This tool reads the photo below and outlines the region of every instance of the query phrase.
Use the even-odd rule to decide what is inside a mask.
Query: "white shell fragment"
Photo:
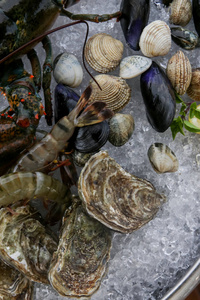
[[[72,54],[68,53],[64,53],[60,55],[54,60],[54,67],[53,74],[55,79],[57,83],[61,83],[66,85],[70,87],[76,87],[80,85],[83,79],[83,71],[81,66],[79,62],[76,57]]]
[[[178,170],[179,164],[179,163],[174,153],[167,145],[160,143],[155,143],[151,145],[148,151],[148,156],[151,164],[154,170],[158,173],[176,172]]]
[[[171,47],[171,32],[169,27],[165,22],[160,20],[155,20],[157,21],[152,22],[143,29],[140,39],[139,44],[141,50],[144,55],[148,57],[164,56],[168,53]]]
[[[126,57],[121,61],[120,66],[120,71],[119,76],[125,79],[129,79],[137,76],[141,74],[147,70],[151,65],[152,64],[152,60],[146,57],[142,56],[134,55],[135,56],[130,56]]]

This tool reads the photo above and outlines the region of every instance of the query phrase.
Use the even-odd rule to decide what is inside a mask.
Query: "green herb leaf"
[[[181,115],[185,117],[186,116],[186,112],[185,111],[186,107],[187,107],[185,103],[182,103],[182,105],[180,111],[180,115]]]
[[[178,132],[179,134],[179,132],[184,135],[183,126],[184,123],[181,117],[180,116],[177,118],[175,118],[171,124],[170,128],[171,128],[172,135],[173,139],[174,140]]]
[[[200,110],[199,109],[195,109],[194,112],[194,116],[199,119],[200,119]]]
[[[200,132],[200,128],[199,128],[192,124],[188,121],[185,120],[184,123],[185,128],[189,131],[192,132]]]
[[[195,111],[197,106],[196,102],[193,102],[190,107],[190,110],[189,117],[192,118],[195,116]]]
[[[184,103],[184,102],[177,92],[175,90],[176,103]]]

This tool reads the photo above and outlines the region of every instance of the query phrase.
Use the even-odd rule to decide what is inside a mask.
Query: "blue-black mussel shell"
[[[140,36],[145,26],[147,25],[149,17],[150,7],[150,0],[122,0],[120,10],[122,14],[120,18],[120,23],[127,43],[130,47],[132,49],[136,51],[140,50],[139,43]]]
[[[140,79],[140,83],[141,91],[143,98],[146,110],[147,117],[149,122],[154,129],[159,132],[163,132],[167,130],[171,124],[173,120],[175,113],[176,108],[175,93],[169,80],[166,74],[156,62],[152,62],[151,67],[141,75]]]
[[[200,36],[200,0],[192,0],[192,5],[193,19],[195,27],[196,30],[199,36]]]

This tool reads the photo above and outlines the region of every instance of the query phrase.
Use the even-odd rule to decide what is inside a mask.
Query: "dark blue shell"
[[[130,47],[132,49],[136,51],[140,50],[139,43],[140,36],[145,26],[147,25],[149,17],[150,7],[150,0],[122,0],[120,10],[122,13],[120,20],[120,23],[127,43]]]
[[[196,30],[199,36],[200,36],[200,0],[192,0],[192,4],[193,18],[194,23],[195,27]]]
[[[175,113],[176,108],[175,93],[169,80],[167,76],[163,70],[153,61],[151,67],[141,75],[140,79],[140,83],[141,91],[143,98],[145,104],[147,117],[149,122],[154,129],[159,132],[165,132],[171,124],[173,120]]]

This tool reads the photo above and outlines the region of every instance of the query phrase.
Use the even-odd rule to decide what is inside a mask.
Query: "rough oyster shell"
[[[110,35],[105,33],[99,33],[94,35],[87,41],[84,54],[86,59],[88,63],[92,68],[98,72],[102,73],[106,73],[111,71],[115,69],[119,64],[122,57],[124,47],[121,41],[118,40],[114,38]]]
[[[131,98],[131,89],[124,79],[121,78],[116,76],[115,76],[103,74],[95,76],[95,78],[101,87],[102,90],[100,90],[96,83],[93,80],[91,83],[92,88],[92,92],[89,101],[90,103],[96,101],[102,101],[106,103],[108,108],[116,112],[120,111],[130,100]]]
[[[192,75],[192,70],[191,65],[189,59],[185,56],[183,52],[179,50],[176,54],[171,57],[168,62],[166,72],[168,77],[177,93],[181,95],[185,94],[185,93],[188,88],[189,87]]]
[[[190,84],[187,90],[187,93],[190,98],[196,101],[200,101],[200,68],[197,68],[192,70],[192,76]]]
[[[192,17],[192,5],[190,0],[173,0],[171,4],[170,5],[171,10],[170,19],[171,22],[176,25],[186,26],[188,24]]]
[[[131,232],[139,228],[152,219],[158,210],[165,197],[156,192],[155,188],[150,182],[132,175],[126,171],[110,157],[106,151],[101,151],[91,157],[82,170],[80,175],[78,184],[79,194],[85,208],[89,215],[95,218],[111,229],[125,233]]]
[[[64,296],[91,296],[98,288],[102,277],[105,273],[110,254],[111,240],[111,233],[106,227],[96,220],[88,216],[80,204],[80,202],[75,202],[72,207],[67,210],[63,219],[60,239],[57,251],[54,253],[49,272],[49,280],[52,286],[56,289],[58,293]]]
[[[139,44],[142,52],[145,56],[150,57],[162,56],[166,55],[169,51],[171,47],[171,34],[169,26],[163,21],[159,20],[157,20],[150,23],[150,24],[145,27],[141,35]]]
[[[174,153],[167,145],[160,143],[154,143],[149,147],[148,154],[149,159],[152,166],[154,170],[158,173],[176,172],[178,170],[179,166],[179,162]]]
[[[137,76],[141,74],[147,70],[151,65],[152,64],[152,60],[146,57],[135,55],[134,56],[130,56],[126,57],[121,61],[120,66],[120,71],[119,76],[125,79],[129,79]]]

